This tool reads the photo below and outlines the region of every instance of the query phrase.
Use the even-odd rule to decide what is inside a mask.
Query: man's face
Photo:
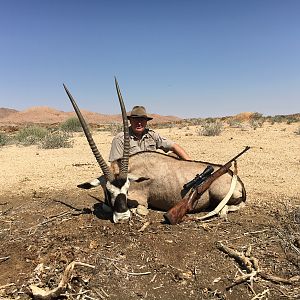
[[[147,119],[145,118],[130,118],[130,121],[131,127],[134,133],[138,135],[141,135],[144,131],[147,124]]]

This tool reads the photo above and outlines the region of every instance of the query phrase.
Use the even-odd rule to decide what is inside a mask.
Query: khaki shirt
[[[129,150],[130,155],[139,152],[148,150],[153,151],[160,149],[166,152],[170,151],[174,143],[174,142],[165,138],[160,136],[159,134],[154,131],[150,129],[146,129],[140,141],[135,135],[129,126],[130,146],[130,152]],[[111,149],[109,157],[110,162],[120,159],[123,155],[124,135],[123,131],[114,137],[112,142]]]

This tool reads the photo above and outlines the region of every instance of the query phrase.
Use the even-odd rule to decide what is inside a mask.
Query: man
[[[154,119],[147,115],[145,107],[141,106],[134,106],[131,112],[127,117],[130,122],[129,130],[130,142],[130,155],[138,152],[150,150],[153,151],[160,149],[166,152],[171,151],[175,153],[179,158],[186,160],[190,159],[189,155],[186,153],[184,149],[174,142],[163,137],[154,131],[150,129],[146,128],[148,121]],[[111,149],[109,157],[109,161],[113,162],[119,159],[123,156],[123,152],[124,136],[123,131],[115,136],[112,142]]]

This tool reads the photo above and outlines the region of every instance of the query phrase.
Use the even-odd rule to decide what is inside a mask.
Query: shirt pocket
[[[156,151],[157,148],[156,145],[155,141],[146,141],[145,144],[145,151]]]

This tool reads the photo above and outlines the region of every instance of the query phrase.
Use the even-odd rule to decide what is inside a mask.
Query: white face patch
[[[111,196],[111,200],[112,206],[114,205],[116,197],[120,194],[125,194],[127,199],[128,188],[129,190],[130,182],[128,178],[127,179],[124,185],[120,188],[119,188],[115,186],[109,182],[106,183],[106,187],[109,192]]]
[[[131,218],[131,214],[130,210],[125,211],[127,212],[122,213],[114,212],[113,215],[113,219],[114,223],[118,223],[120,222],[129,220]]]
[[[95,179],[89,182],[91,186],[96,187],[100,185],[102,183],[97,179]]]

